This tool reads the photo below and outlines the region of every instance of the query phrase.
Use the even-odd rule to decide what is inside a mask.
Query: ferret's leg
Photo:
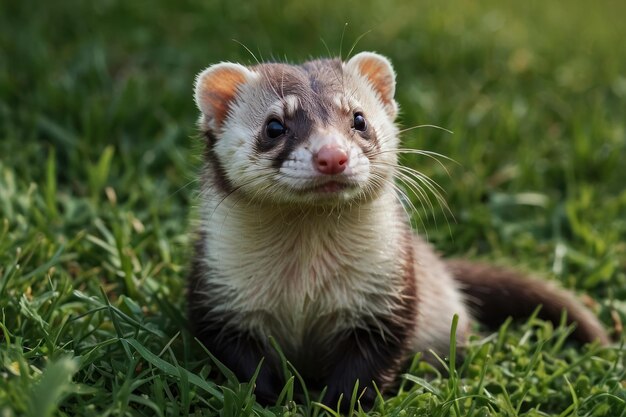
[[[329,407],[335,408],[340,396],[344,394],[340,409],[345,412],[350,403],[355,381],[359,380],[359,389],[357,394],[364,409],[372,408],[376,395],[372,381],[382,390],[389,386],[395,379],[400,368],[404,363],[406,357],[408,341],[412,332],[411,324],[407,322],[382,318],[367,328],[358,328],[350,330],[333,348],[334,353],[330,360],[331,370],[325,384],[328,390],[323,400]]]
[[[279,369],[277,356],[270,347],[253,336],[244,332],[232,333],[225,335],[218,330],[211,330],[210,326],[199,332],[199,338],[211,353],[230,370],[234,372],[240,382],[246,382],[251,379],[262,358],[265,359],[256,381],[255,393],[257,401],[264,405],[274,405],[278,395],[284,384]]]

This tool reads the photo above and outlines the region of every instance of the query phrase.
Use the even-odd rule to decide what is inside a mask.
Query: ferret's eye
[[[354,129],[360,131],[365,131],[367,128],[367,123],[362,113],[356,113],[354,114],[353,127]]]
[[[286,132],[286,128],[285,127],[282,123],[275,119],[271,119],[267,124],[265,130],[266,133],[269,138],[273,139],[277,138],[282,135]]]

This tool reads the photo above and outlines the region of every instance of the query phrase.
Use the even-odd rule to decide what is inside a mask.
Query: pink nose
[[[330,145],[323,145],[315,156],[313,158],[315,168],[322,174],[333,175],[342,173],[346,168],[348,161],[348,156],[345,151],[336,146]]]

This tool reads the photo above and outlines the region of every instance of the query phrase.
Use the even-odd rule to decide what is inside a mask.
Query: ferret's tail
[[[530,278],[518,272],[485,264],[471,262],[460,260],[450,260],[446,262],[455,279],[460,283],[461,289],[466,295],[467,301],[479,321],[495,327],[508,317],[519,318],[530,316],[538,305],[542,305],[539,316],[555,323],[560,321],[563,310],[566,311],[568,323],[576,323],[574,337],[583,342],[599,341],[603,345],[610,344],[610,338],[600,322],[571,292],[560,288],[550,282]]]

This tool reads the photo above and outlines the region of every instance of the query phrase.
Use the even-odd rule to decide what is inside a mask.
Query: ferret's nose
[[[313,158],[315,168],[321,173],[329,175],[339,174],[343,172],[347,166],[348,160],[348,154],[342,149],[334,145],[323,145]]]

